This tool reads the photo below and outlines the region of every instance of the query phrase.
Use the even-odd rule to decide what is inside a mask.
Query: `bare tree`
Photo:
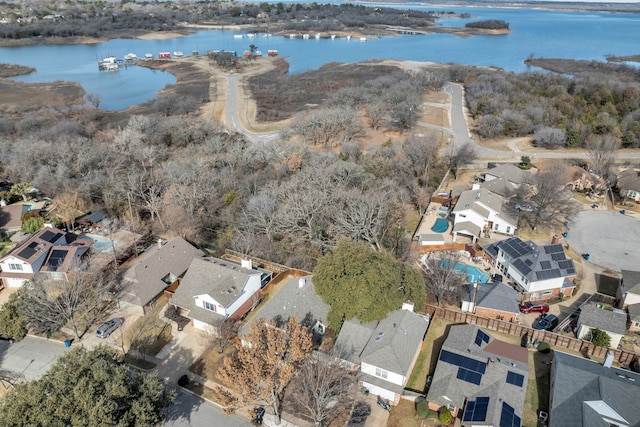
[[[25,291],[21,299],[20,310],[31,329],[49,335],[67,324],[73,330],[75,337],[79,340],[89,327],[102,316],[112,296],[113,288],[112,277],[101,272],[91,270],[86,262],[77,262],[68,274],[68,280],[44,280],[37,278],[25,284]]]
[[[463,166],[472,163],[477,157],[477,152],[471,144],[467,143],[459,148],[455,153],[453,153],[449,161],[449,167],[454,174],[454,177],[457,179],[459,169]]]
[[[411,135],[405,138],[402,147],[405,155],[411,164],[414,176],[419,179],[421,185],[426,185],[428,181],[432,166],[436,163],[437,159],[438,142],[434,135],[431,134],[427,136],[423,135]]]
[[[553,161],[546,164],[544,168],[532,177],[530,183],[522,186],[514,198],[510,201],[510,206],[520,211],[520,216],[522,220],[527,222],[533,231],[540,225],[551,226],[557,225],[561,226],[566,222],[571,222],[580,208],[566,184],[569,182],[567,164],[562,161]]]
[[[597,135],[590,138],[586,144],[587,155],[591,161],[593,173],[597,175],[598,180],[594,190],[604,190],[606,194],[610,194],[612,205],[614,204],[614,194],[612,189],[615,183],[616,176],[612,169],[615,158],[615,153],[619,148],[619,143],[611,135]]]
[[[219,327],[216,332],[210,331],[202,331],[202,336],[205,340],[205,341],[218,348],[218,353],[222,354],[228,346],[232,345],[235,338],[241,326],[242,323],[228,319],[227,318]]]
[[[284,397],[284,390],[293,378],[295,373],[306,360],[311,352],[312,344],[311,334],[306,326],[299,323],[296,316],[292,316],[284,328],[279,328],[275,321],[267,321],[263,319],[256,320],[251,323],[249,332],[243,338],[249,344],[241,347],[238,351],[224,359],[223,365],[218,371],[219,378],[236,393],[232,394],[225,390],[220,390],[226,401],[225,410],[232,413],[240,406],[259,403],[270,407],[279,423],[281,414],[281,404]]]
[[[331,357],[329,361],[322,357],[316,357],[312,356],[303,367],[296,379],[293,395],[295,400],[302,406],[303,410],[313,421],[315,426],[321,427],[330,424],[334,418],[345,410],[345,406],[350,406],[352,398],[347,394],[355,381],[353,373],[340,366],[339,358]]]
[[[85,96],[85,101],[89,103],[96,109],[100,108],[101,100],[102,100],[100,95],[95,93],[87,93]]]
[[[430,253],[424,256],[418,264],[424,275],[427,294],[435,299],[437,305],[445,304],[454,304],[458,303],[461,295],[463,285],[467,282],[467,278],[455,268],[461,261],[461,254],[451,251],[444,251],[437,257]]]
[[[69,191],[56,196],[53,200],[55,207],[55,215],[61,219],[67,226],[74,227],[74,222],[77,216],[83,214],[86,208],[84,199],[80,197],[77,191]]]

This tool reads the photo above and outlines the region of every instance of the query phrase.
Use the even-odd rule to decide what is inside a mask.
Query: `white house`
[[[191,319],[194,328],[207,331],[215,334],[223,321],[230,318],[234,319],[243,315],[254,305],[258,302],[258,292],[261,288],[261,272],[253,269],[250,261],[246,262],[241,265],[229,261],[216,258],[198,258],[193,260],[172,299],[171,304],[181,308],[185,316]]]
[[[370,393],[377,395],[394,403],[398,403],[413,367],[422,347],[422,343],[429,324],[429,318],[413,312],[413,304],[404,304],[402,310],[394,311],[381,321],[364,324],[355,319],[345,322],[335,343],[335,348],[340,357],[360,369],[359,378],[362,386],[368,389]]]
[[[575,288],[573,281],[576,275],[576,270],[572,259],[567,258],[561,244],[554,244],[539,246],[530,240],[526,242],[517,237],[512,237],[505,240],[493,243],[484,247],[486,254],[490,256],[495,267],[505,275],[510,282],[514,283],[525,299],[536,300],[562,296],[570,296]]]
[[[501,196],[490,191],[474,185],[473,189],[462,192],[459,197],[452,211],[454,217],[453,240],[455,243],[458,233],[471,237],[475,242],[482,233],[494,232],[509,235],[513,235],[517,227],[517,220],[504,209],[505,199]]]
[[[581,308],[580,315],[577,322],[577,338],[587,340],[592,340],[591,331],[597,328],[607,333],[611,337],[610,348],[617,348],[622,338],[626,334],[627,313],[620,309],[606,310],[593,305],[586,305]]]
[[[90,244],[88,240],[77,239],[77,235],[65,232],[54,227],[44,227],[0,260],[0,277],[6,287],[20,287],[27,281],[39,275],[45,275],[54,280],[65,280],[67,272],[75,260],[80,258],[88,251]]]

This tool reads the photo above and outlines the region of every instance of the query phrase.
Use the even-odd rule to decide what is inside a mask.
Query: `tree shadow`
[[[190,425],[192,415],[195,410],[205,403],[204,399],[195,395],[176,384],[181,375],[187,374],[191,381],[192,375],[189,369],[196,360],[198,355],[194,355],[193,350],[178,346],[162,361],[154,368],[153,372],[156,372],[161,380],[163,380],[168,388],[175,390],[176,394],[175,402],[165,410],[166,421],[184,420]]]
[[[549,412],[551,371],[553,358],[553,352],[544,353],[537,350],[533,355],[535,377],[533,378],[529,375],[529,382],[533,379],[535,380],[538,400],[538,411],[543,410],[541,411]]]
[[[618,287],[620,282],[619,278],[609,275],[597,273],[595,275],[595,279],[597,290],[600,293],[614,297],[616,297]]]

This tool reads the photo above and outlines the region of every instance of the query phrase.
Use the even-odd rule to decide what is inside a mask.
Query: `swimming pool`
[[[477,267],[459,262],[454,266],[454,268],[467,276],[467,281],[470,283],[488,283],[489,279],[489,275]],[[449,260],[444,258],[441,262],[441,266],[448,267]]]
[[[118,240],[111,241],[110,239],[103,236],[95,235],[85,235],[84,238],[93,241],[92,248],[98,251],[105,252],[111,251],[118,246]]]
[[[446,232],[449,226],[449,222],[447,219],[439,218],[437,218],[435,223],[432,227],[431,230],[437,233],[441,233]]]

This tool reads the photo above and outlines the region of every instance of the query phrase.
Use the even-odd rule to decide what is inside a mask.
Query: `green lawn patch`
[[[537,425],[537,418],[539,409],[549,413],[550,368],[550,365],[546,364],[553,359],[553,352],[545,353],[531,351],[529,354],[529,377],[523,411],[523,419],[522,425],[533,426]]]
[[[426,380],[429,373],[431,352],[432,350],[432,346],[427,347],[426,342],[417,359],[405,388],[419,392],[424,392],[426,388]]]

